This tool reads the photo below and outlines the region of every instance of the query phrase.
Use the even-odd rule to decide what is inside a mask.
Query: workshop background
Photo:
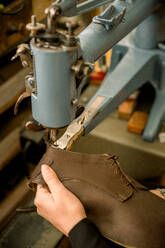
[[[31,106],[31,102],[29,97],[20,103],[17,111],[17,115],[14,115],[15,104],[20,95],[25,91],[25,78],[29,71],[28,67],[23,69],[19,56],[12,60],[16,52],[16,49],[19,44],[29,42],[29,32],[26,28],[26,24],[31,22],[31,15],[37,15],[37,21],[44,23],[44,10],[54,1],[50,0],[0,0],[0,248],[37,248],[70,247],[69,243],[67,238],[63,238],[62,234],[36,214],[33,204],[33,200],[34,194],[27,188],[27,182],[33,170],[45,151],[46,147],[47,131],[34,132],[30,131],[25,127],[27,122],[32,121]],[[131,95],[120,105],[86,137],[82,137],[74,146],[72,150],[75,151],[91,153],[108,153],[115,154],[119,157],[121,165],[127,173],[148,187],[152,188],[165,187],[165,123],[162,124],[156,137],[153,142],[145,142],[142,137],[155,96],[155,92],[153,88],[150,84],[146,83]],[[94,64],[94,70],[88,78],[82,92],[80,100],[81,105],[85,106],[98,89],[110,68],[112,52],[110,49],[101,59]],[[80,24],[74,31],[78,35],[92,20],[93,16],[99,14],[104,8],[100,8],[80,16],[72,18],[71,22]],[[58,22],[59,28],[67,30],[67,18],[59,18]],[[161,46],[165,45],[162,41]]]

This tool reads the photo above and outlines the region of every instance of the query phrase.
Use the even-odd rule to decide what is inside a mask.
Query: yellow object
[[[111,60],[112,50],[110,50],[105,54],[106,60],[106,66],[105,64],[106,68],[109,68],[111,63]],[[95,69],[94,67],[95,72],[103,71],[102,70],[102,68],[100,68],[99,63],[97,60],[95,63]]]
[[[0,10],[3,10],[4,9],[4,5],[2,4],[0,4]]]
[[[140,111],[136,111],[136,113],[135,111],[128,123],[128,131],[138,134],[142,134],[145,128],[148,118],[148,114],[145,113]]]
[[[119,105],[118,110],[118,116],[123,119],[128,120],[129,120],[136,106],[136,100],[128,99],[127,100],[123,102],[123,103]]]

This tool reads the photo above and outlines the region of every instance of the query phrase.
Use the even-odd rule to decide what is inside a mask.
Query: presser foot
[[[59,134],[59,130],[57,129],[50,129],[43,126],[37,122],[33,120],[29,121],[25,124],[26,131],[27,130],[33,132],[40,132],[45,130],[44,140],[47,145],[52,145],[55,141],[56,143],[58,132]]]
[[[52,144],[52,148],[53,147],[57,149],[67,150],[71,150],[71,149],[73,145],[78,139],[80,137],[84,134],[84,128],[82,124],[81,124],[76,120],[74,120],[67,128],[64,134],[57,140]]]

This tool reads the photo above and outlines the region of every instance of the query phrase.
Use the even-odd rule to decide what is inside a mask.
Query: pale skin
[[[42,165],[41,169],[43,177],[45,181],[48,186],[49,190],[40,185],[37,186],[37,191],[36,196],[34,202],[37,208],[37,213],[44,218],[49,221],[52,225],[58,229],[67,236],[73,227],[77,224],[83,219],[87,217],[83,206],[79,199],[67,189],[64,186],[60,181],[54,171],[47,165]],[[160,192],[156,190],[152,190],[151,192],[159,196],[164,199]]]
[[[37,213],[41,216],[46,219],[58,229],[67,236],[72,228],[83,219],[87,217],[86,216],[85,210],[82,204],[78,198],[67,189],[65,188],[58,178],[54,172],[49,166],[45,165],[43,165],[41,170],[42,172],[43,177],[49,188],[49,190],[38,184],[36,196],[34,202],[37,208]]]

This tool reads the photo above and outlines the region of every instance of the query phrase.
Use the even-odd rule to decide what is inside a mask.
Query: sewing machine
[[[132,93],[148,81],[152,84],[156,93],[156,97],[151,110],[147,125],[143,134],[143,139],[147,141],[152,141],[156,136],[161,124],[164,119],[165,107],[165,45],[160,42],[165,40],[165,31],[161,30],[164,3],[162,0],[91,0],[80,3],[76,0],[58,0],[45,10],[46,18],[46,24],[37,23],[35,16],[32,16],[32,22],[26,26],[30,32],[31,38],[30,47],[26,44],[19,46],[15,57],[20,56],[24,67],[30,67],[31,72],[26,78],[26,91],[18,100],[15,110],[17,112],[18,104],[26,97],[31,96],[32,108],[32,114],[35,122],[28,122],[26,126],[30,130],[38,131],[47,128],[50,132],[50,142],[54,147],[62,149],[70,149],[75,141],[82,135],[86,135],[93,129],[122,102]],[[79,106],[79,98],[83,87],[87,78],[93,69],[93,63],[106,53],[106,52],[113,47],[112,61],[110,69],[100,88],[85,107],[85,109]],[[94,17],[91,24],[82,32],[76,37],[74,34],[74,27],[70,21],[66,23],[66,31],[59,31],[55,24],[58,16],[64,16],[69,17],[79,15],[106,4],[110,5],[98,16]],[[56,141],[56,136],[57,130],[67,127],[64,134]]]

